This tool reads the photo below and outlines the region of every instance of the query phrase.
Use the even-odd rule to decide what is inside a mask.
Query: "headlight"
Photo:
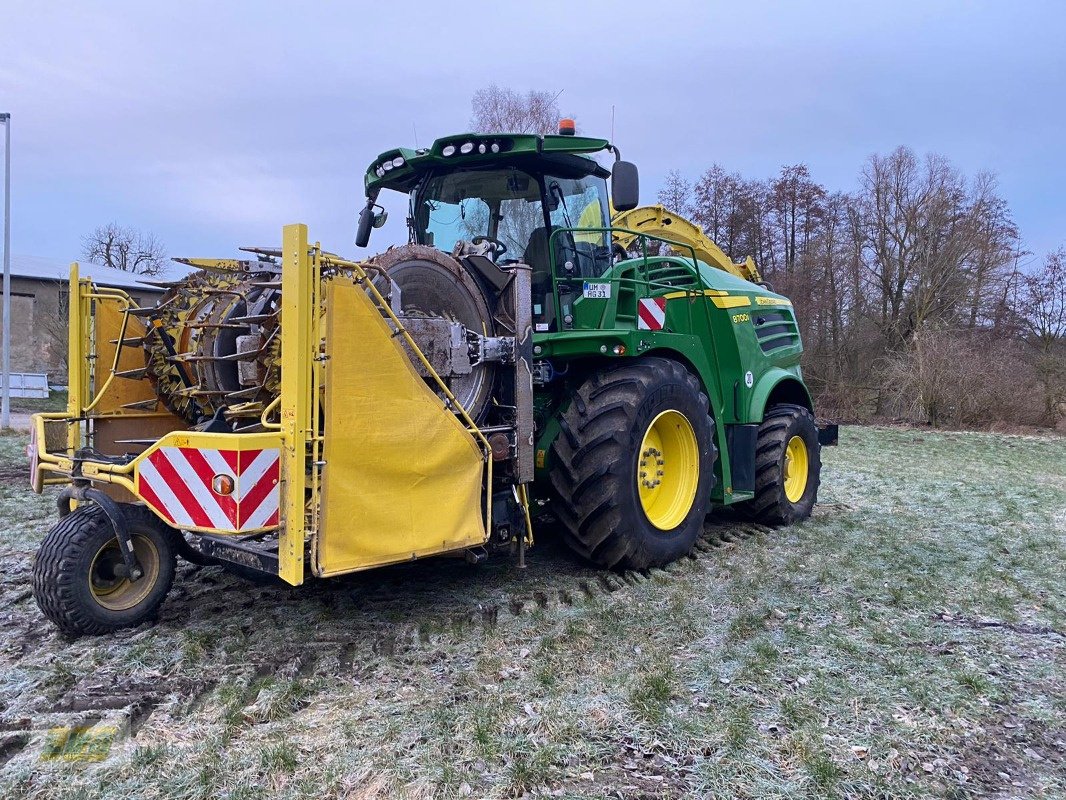
[[[393,164],[391,161],[387,161],[381,164],[382,169],[386,172],[393,170]]]
[[[493,142],[490,148],[492,153],[499,153],[500,151],[500,147],[499,143],[495,142]]]
[[[474,142],[466,142],[461,145],[460,149],[460,153],[465,155],[471,153],[474,148]]]
[[[404,166],[406,160],[402,157],[395,157],[391,163],[393,167],[398,168]]]
[[[480,154],[484,154],[487,152],[487,148],[486,144],[482,143],[478,146],[478,151]]]
[[[384,169],[380,166],[378,166],[375,171],[375,173],[379,178],[384,176],[385,173]]]
[[[452,144],[449,144],[442,149],[442,155],[445,157],[450,157],[456,153],[456,146]]]

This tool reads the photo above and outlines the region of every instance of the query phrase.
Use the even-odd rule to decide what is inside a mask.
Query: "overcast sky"
[[[353,235],[365,167],[381,151],[468,129],[472,92],[489,84],[560,91],[562,111],[575,115],[584,134],[609,136],[615,105],[615,142],[641,168],[643,199],[651,203],[667,169],[696,174],[716,161],[749,177],[767,177],[786,164],[807,162],[815,179],[834,189],[852,189],[866,156],[902,145],[945,154],[968,175],[984,169],[997,173],[1028,248],[1040,254],[1066,243],[1066,2],[676,2],[407,2],[286,4],[272,2],[86,3],[4,0],[0,9],[0,110],[13,114],[13,252],[68,260],[77,256],[82,236],[98,224],[114,221],[158,234],[172,255],[231,255],[238,245],[278,243],[282,224],[302,220],[328,249],[354,255]],[[393,221],[371,241],[376,251],[402,235],[403,204],[392,203]]]

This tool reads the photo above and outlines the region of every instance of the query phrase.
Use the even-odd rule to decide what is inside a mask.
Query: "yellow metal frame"
[[[669,211],[663,205],[640,206],[629,211],[616,213],[612,218],[612,227],[627,229],[644,234],[678,242],[694,249],[697,259],[713,267],[754,283],[760,283],[762,279],[753,259],[749,256],[744,262],[736,263],[708,237],[699,226],[687,219]],[[627,249],[638,236],[627,231],[616,231],[613,235],[614,241]]]
[[[227,444],[237,437],[269,437],[281,450],[279,577],[294,586],[303,582],[307,540],[313,545],[320,526],[323,433],[320,429],[324,322],[321,293],[323,272],[345,272],[364,290],[414,356],[479,447],[485,466],[485,485],[491,489],[493,464],[488,440],[433,367],[371,280],[371,267],[324,252],[319,244],[309,245],[306,225],[286,225],[283,232],[281,312],[281,384],[279,396],[262,412],[261,423],[267,434],[225,434]],[[136,307],[129,295],[119,290],[99,289],[79,276],[77,262],[70,269],[68,411],[36,414],[32,419],[38,464],[36,478],[41,486],[69,483],[74,469],[73,453],[82,446],[88,432],[87,420],[109,416],[142,417],[166,416],[166,412],[91,414],[114,378],[122,347],[117,347],[109,373],[91,399],[88,395],[93,380],[88,351],[93,340],[91,302],[117,302],[126,314],[119,337],[125,332],[130,310]],[[218,447],[220,435],[177,431],[162,437],[130,463],[120,465],[80,460],[81,476],[91,481],[119,486],[137,497],[137,467],[150,453],[162,446]],[[65,424],[65,450],[50,447],[47,435],[50,425]],[[533,544],[525,486],[516,487],[527,518],[526,544]],[[492,531],[491,490],[483,492],[485,532]]]

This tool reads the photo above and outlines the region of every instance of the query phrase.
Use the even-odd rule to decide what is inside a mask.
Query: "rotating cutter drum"
[[[371,260],[372,264],[385,272],[399,290],[400,302],[399,315],[411,319],[439,319],[461,324],[468,332],[485,336],[494,336],[494,320],[484,295],[477,281],[457,259],[430,246],[413,244],[390,249]],[[461,371],[439,373],[462,407],[476,420],[482,416],[491,399],[495,364],[482,362],[473,364]],[[435,342],[418,341],[423,350],[434,348]]]
[[[204,268],[168,288],[149,322],[150,332],[145,341],[147,372],[160,400],[175,414],[194,424],[225,409],[229,418],[257,417],[276,394],[279,368],[278,325],[280,286],[276,269],[259,262],[228,262],[233,268]]]
[[[221,412],[228,423],[254,423],[280,390],[280,266],[263,261],[188,261],[184,262],[202,268],[180,282],[170,285],[149,320],[150,333],[145,338],[147,373],[161,401],[175,414],[195,425]],[[388,250],[370,261],[376,275],[387,275],[387,294],[398,288],[398,298],[390,296],[394,311],[405,321],[423,352],[444,353],[444,369],[433,364],[451,392],[473,418],[481,418],[491,401],[496,365],[477,359],[468,340],[494,336],[494,320],[478,282],[457,259],[428,246],[409,245]]]

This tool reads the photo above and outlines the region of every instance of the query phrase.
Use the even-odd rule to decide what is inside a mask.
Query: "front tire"
[[[553,445],[552,483],[567,543],[583,557],[602,567],[640,569],[663,565],[686,555],[702,532],[714,482],[714,467],[717,456],[708,400],[695,377],[679,364],[663,358],[648,357],[594,374],[578,389],[561,419],[561,432]]]
[[[801,406],[788,404],[780,404],[769,407],[757,435],[755,468],[756,474],[755,497],[738,507],[750,518],[761,523],[774,526],[789,525],[809,517],[817,501],[821,466],[817,424],[811,412]]]
[[[71,635],[100,634],[138,625],[154,616],[168,593],[174,577],[176,560],[171,532],[144,506],[121,505],[127,519],[132,544],[145,575],[135,582],[124,577],[121,553],[110,521],[99,506],[87,503],[61,519],[44,538],[36,557],[33,569],[33,594],[41,611],[64,632]]]

